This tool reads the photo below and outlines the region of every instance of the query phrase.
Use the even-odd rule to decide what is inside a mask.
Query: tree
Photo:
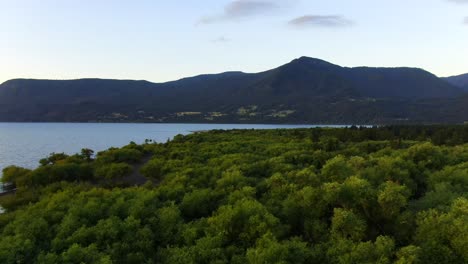
[[[339,208],[335,208],[332,220],[331,229],[331,234],[339,239],[350,239],[354,241],[361,241],[366,235],[366,224],[364,220],[359,216],[353,212],[349,210]]]
[[[321,170],[322,177],[324,181],[332,182],[336,181],[337,182],[342,182],[347,178],[353,175],[354,171],[351,166],[347,163],[347,161],[345,157],[341,155],[338,155],[332,159],[328,160]]]
[[[15,166],[10,166],[3,169],[3,175],[0,179],[2,183],[7,184],[12,183],[15,185],[17,185],[21,178],[25,177],[31,170]]]
[[[419,247],[412,245],[401,248],[396,254],[398,260],[394,263],[396,264],[413,264],[422,263],[420,260],[421,249]]]
[[[150,178],[157,180],[162,180],[163,176],[164,176],[164,171],[163,169],[165,165],[165,161],[160,159],[152,159],[142,167],[140,171],[145,177]]]
[[[218,203],[215,195],[212,189],[200,189],[186,194],[183,199],[180,205],[180,208],[183,214],[189,219],[191,219],[209,216],[216,208]]]
[[[216,213],[212,217],[208,218],[208,224],[210,225],[212,234],[222,234],[226,243],[235,243],[247,247],[254,245],[256,240],[268,232],[276,232],[279,222],[277,218],[270,214],[264,206],[255,200],[244,199],[233,205],[228,205],[220,207]]]
[[[102,152],[93,160],[89,151],[69,156],[59,154],[46,158],[44,165],[32,170],[15,167],[5,168],[3,181],[17,183],[16,194],[0,196],[0,203],[5,212],[0,215],[0,263],[264,263],[429,263],[467,263],[468,169],[468,145],[438,147],[425,143],[439,129],[449,141],[456,136],[461,141],[464,129],[457,127],[419,127],[385,127],[349,129],[249,130],[217,131],[181,136],[164,144],[129,145]],[[132,173],[143,153],[152,153],[153,157],[140,171],[156,180],[140,186],[122,187],[122,183],[135,177],[118,178]],[[311,142],[311,138],[335,138],[340,144],[332,151],[324,150],[317,141]],[[392,145],[397,130],[401,141],[397,147]]]
[[[129,165],[125,163],[110,163],[112,164],[105,165],[97,168],[95,173],[97,177],[98,177],[110,180],[114,179],[118,179],[123,177],[126,176],[131,173],[133,168]]]
[[[329,262],[343,264],[353,263],[378,264],[390,264],[394,253],[395,243],[391,238],[384,236],[380,236],[376,238],[375,242],[370,241],[364,242],[355,242],[345,239],[338,239],[332,240],[327,250],[327,254]]]
[[[81,150],[81,156],[85,161],[89,162],[91,161],[94,154],[94,151],[90,149],[85,148]]]
[[[410,194],[409,190],[406,187],[390,181],[389,181],[381,185],[380,190],[378,194],[378,202],[382,211],[382,215],[386,218],[391,219],[395,217],[400,213],[401,209],[407,206],[409,194]]]
[[[431,209],[420,213],[417,218],[417,229],[415,235],[415,239],[416,245],[422,249],[421,258],[422,263],[468,263],[468,239],[468,225],[466,225],[468,218],[468,200],[464,198],[459,198],[453,202],[449,212],[441,212]]]
[[[52,165],[64,160],[69,157],[69,156],[64,153],[51,153],[48,157],[40,160],[39,162],[41,165],[42,166]]]
[[[307,244],[298,238],[294,238],[291,240],[279,242],[271,233],[268,233],[258,240],[255,248],[251,248],[247,250],[247,257],[248,263],[255,264],[284,263],[298,264],[303,263],[313,263],[312,253]]]

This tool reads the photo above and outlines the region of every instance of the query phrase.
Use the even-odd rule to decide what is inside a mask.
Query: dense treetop
[[[16,195],[0,197],[0,203],[6,212],[0,215],[0,263],[402,263],[468,263],[468,126],[440,127],[388,127],[374,128],[213,131],[175,137],[172,141],[162,144],[148,142],[142,145],[132,143],[122,148],[113,148],[95,155],[87,148],[77,155],[54,154],[42,160],[35,171],[11,166],[4,170],[3,182],[15,183]]]

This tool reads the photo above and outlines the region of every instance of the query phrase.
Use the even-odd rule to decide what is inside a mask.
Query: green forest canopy
[[[468,263],[468,126],[445,126],[372,128],[214,131],[175,137],[172,141],[162,144],[148,142],[142,145],[132,143],[122,148],[113,148],[95,155],[87,148],[77,155],[53,154],[43,160],[35,171],[11,166],[5,169],[3,180],[17,188],[16,194],[0,197],[0,203],[6,212],[0,215],[0,263],[402,263]]]

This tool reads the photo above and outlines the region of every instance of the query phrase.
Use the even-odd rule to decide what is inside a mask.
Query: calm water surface
[[[178,134],[188,134],[194,131],[218,129],[252,129],[294,128],[315,127],[318,125],[265,125],[217,124],[126,124],[60,123],[0,123],[0,176],[1,174],[1,169],[10,165],[15,165],[30,168],[34,168],[38,166],[38,161],[53,152],[72,154],[79,152],[83,148],[89,148],[98,151],[104,150],[110,147],[119,147],[127,144],[131,141],[138,143],[143,143],[145,139],[151,139],[160,142],[164,142]]]

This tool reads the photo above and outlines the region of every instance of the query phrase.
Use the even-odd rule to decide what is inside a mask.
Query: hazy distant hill
[[[464,74],[462,75],[455,76],[444,78],[444,79],[455,86],[462,88],[466,91],[468,92],[468,74]]]
[[[447,122],[454,123],[468,121],[468,102],[462,89],[422,69],[408,68],[346,68],[317,59],[302,57],[275,69],[259,73],[228,72],[219,74],[203,75],[165,83],[154,83],[143,81],[88,79],[72,80],[37,80],[19,79],[7,81],[0,86],[0,121],[63,121],[86,122],[92,121],[107,122],[249,122],[294,123],[388,123],[415,122]]]

